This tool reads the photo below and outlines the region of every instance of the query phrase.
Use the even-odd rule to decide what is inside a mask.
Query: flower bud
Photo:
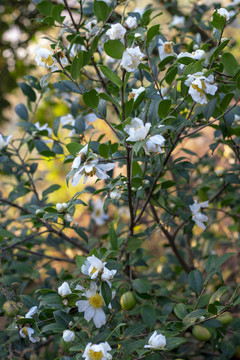
[[[193,49],[194,50],[198,50],[199,48],[200,47],[196,44],[194,44]]]
[[[202,341],[204,342],[209,340],[211,336],[211,334],[210,334],[209,330],[202,326],[196,325],[193,328],[192,333],[193,335],[197,340]]]
[[[64,220],[68,222],[74,221],[73,220],[73,216],[72,218],[71,214],[67,213],[64,215]]]
[[[68,283],[66,282],[65,282],[59,287],[58,288],[58,293],[60,296],[64,296],[63,297],[68,295],[72,293]]]
[[[133,309],[135,307],[136,303],[136,299],[135,294],[131,291],[129,291],[125,293],[121,296],[120,302],[123,309],[128,311]]]
[[[73,331],[69,330],[64,330],[63,333],[63,339],[65,342],[69,342],[74,341],[75,337],[75,333]]]
[[[56,210],[60,213],[64,212],[67,208],[68,206],[68,204],[66,203],[57,203],[56,206]]]
[[[64,306],[68,306],[69,303],[67,299],[64,299],[62,302]]]
[[[77,229],[78,228],[78,224],[79,223],[75,222],[72,224],[72,228]]]

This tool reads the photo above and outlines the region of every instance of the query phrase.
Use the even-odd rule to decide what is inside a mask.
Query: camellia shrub
[[[134,8],[134,2],[124,0],[64,1],[34,0],[39,16],[31,20],[49,26],[49,31],[41,35],[48,39],[49,47],[36,46],[35,57],[37,75],[44,70],[44,76],[25,75],[19,84],[25,100],[15,106],[18,121],[15,132],[0,134],[0,164],[2,181],[0,197],[1,283],[1,359],[105,360],[110,359],[228,359],[240,357],[240,321],[237,315],[237,308],[240,302],[239,287],[239,221],[240,99],[240,70],[235,54],[236,39],[230,36],[231,25],[237,23],[239,1],[235,1],[223,9],[220,4],[195,5],[184,14],[175,2],[149,2],[145,9]],[[68,198],[66,183],[73,196]]]

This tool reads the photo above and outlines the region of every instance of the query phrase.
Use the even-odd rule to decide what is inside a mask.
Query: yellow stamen
[[[98,309],[102,307],[103,303],[102,298],[99,294],[96,294],[94,295],[89,298],[89,302],[90,304],[93,308],[97,308]]]
[[[197,85],[196,84],[192,84],[192,88],[198,91],[200,95],[203,95],[204,91],[206,87],[206,86],[203,80],[201,80],[202,88],[201,88]]]
[[[89,352],[90,358],[93,360],[101,360],[103,358],[103,354],[102,351],[95,352],[94,350],[90,349]]]
[[[172,51],[172,44],[171,43],[168,43],[164,44],[164,49],[165,53],[170,54]]]
[[[84,168],[84,173],[86,176],[90,176],[91,177],[95,175],[96,174],[96,170],[94,167],[93,170],[89,172],[87,172]]]
[[[51,55],[49,55],[47,59],[42,57],[42,61],[46,64],[44,65],[47,65],[51,67],[54,63],[53,59]]]
[[[27,327],[23,327],[22,330],[23,333],[27,336],[28,336]]]
[[[92,271],[90,273],[92,276],[98,269],[94,267],[93,267]]]

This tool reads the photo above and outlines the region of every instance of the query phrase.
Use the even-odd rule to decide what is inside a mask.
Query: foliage
[[[164,5],[172,15],[182,16],[181,25],[169,23],[172,37],[166,39],[159,23],[164,15],[150,5],[142,13],[130,11],[131,1],[82,1],[58,3],[50,0],[34,1],[38,13],[33,22],[54,29],[58,37],[49,39],[49,49],[36,48],[36,64],[45,68],[46,73],[41,79],[28,73],[18,83],[25,100],[14,107],[19,120],[14,137],[0,135],[0,164],[3,181],[0,197],[1,283],[0,300],[7,327],[1,332],[2,358],[43,359],[140,359],[209,358],[230,359],[240,351],[239,319],[232,316],[240,302],[238,279],[235,275],[238,269],[239,192],[240,76],[238,61],[232,53],[233,41],[223,37],[225,30],[236,18],[238,6],[233,4],[224,9],[193,5],[198,24],[193,24],[193,15],[181,13],[175,2]],[[59,177],[57,183],[48,183],[48,177],[59,165],[69,187],[78,190],[64,203],[64,181]],[[45,106],[47,119],[54,116],[52,109],[55,103],[69,112],[62,113],[44,124],[42,112]]]

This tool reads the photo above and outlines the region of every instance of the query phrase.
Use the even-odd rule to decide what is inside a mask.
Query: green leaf
[[[112,299],[112,292],[110,287],[107,282],[103,281],[101,284],[101,293],[103,297],[104,301],[106,305],[107,306],[108,306]]]
[[[55,323],[51,323],[53,324],[49,324],[45,326],[41,329],[41,332],[44,333],[50,331],[57,334],[62,333],[65,329],[66,331],[66,327]]]
[[[99,66],[99,67],[102,72],[108,79],[119,87],[122,87],[123,85],[122,81],[109,67],[102,65]]]
[[[166,350],[168,351],[172,351],[173,349],[177,348],[182,344],[188,341],[186,338],[176,337],[172,337],[174,338],[167,338]]]
[[[24,95],[28,97],[30,100],[31,101],[35,101],[36,99],[36,95],[34,90],[27,84],[23,82],[22,82],[20,83],[19,84],[19,85]]]
[[[229,93],[225,95],[221,102],[220,107],[223,113],[224,111],[225,113],[225,111],[230,103],[232,99],[234,96],[234,94],[233,93]]]
[[[83,56],[81,51],[79,54],[74,57],[71,67],[71,75],[74,80],[77,80],[80,74],[80,71],[82,67],[83,61]]]
[[[68,327],[70,322],[74,321],[73,320],[72,316],[65,312],[60,310],[58,310],[54,312],[53,315],[55,319],[57,324],[61,326],[65,326],[66,330]]]
[[[41,14],[48,16],[51,14],[53,6],[54,6],[50,1],[46,0],[44,0],[37,4],[37,8]]]
[[[151,286],[149,282],[147,280],[143,279],[135,279],[133,282],[133,289],[137,291],[139,293],[147,293],[151,291]]]
[[[57,184],[54,184],[52,185],[46,189],[42,192],[42,196],[43,198],[47,196],[49,194],[55,191],[57,191],[60,187],[61,189],[61,186]]]
[[[216,59],[222,51],[228,44],[230,40],[231,39],[227,39],[227,40],[222,41],[220,45],[217,47],[216,48],[212,54],[210,58],[210,62],[214,59]]]
[[[171,100],[165,99],[161,101],[160,102],[158,108],[158,114],[160,118],[164,118],[167,114],[171,105]]]
[[[103,21],[104,22],[111,11],[111,8],[103,1],[95,0],[94,2],[93,9],[95,14],[99,21]]]
[[[89,108],[93,109],[97,109],[99,102],[98,94],[96,90],[95,89],[91,89],[83,94],[83,99],[85,103]]]
[[[62,23],[65,18],[65,16],[61,16],[61,14],[64,9],[64,5],[63,4],[59,4],[54,6],[53,6],[51,15],[54,19],[56,21],[61,24],[62,24]]]
[[[33,318],[19,318],[21,319],[17,319],[16,324],[19,324],[24,325],[28,323],[33,324],[36,322]]]
[[[175,56],[171,56],[173,55],[169,56],[168,56],[161,61],[158,66],[160,71],[164,69],[167,64],[171,62],[175,59]]]
[[[75,232],[87,243],[88,243],[88,237],[85,232],[81,229],[79,228],[74,229]]]
[[[110,151],[109,145],[105,144],[100,144],[99,147],[99,155],[107,159],[109,158],[109,149]]]
[[[116,105],[119,109],[120,111],[121,109],[121,108],[117,101],[116,101],[109,95],[105,93],[101,93],[100,92],[99,97],[105,100],[106,101],[108,101]]]
[[[150,42],[154,37],[155,36],[158,34],[160,26],[160,24],[156,24],[158,25],[152,25],[154,26],[150,27],[147,33],[146,41],[146,45],[147,47]]]
[[[207,119],[205,120],[209,120],[213,113],[216,108],[217,102],[217,98],[214,98],[212,99],[208,102],[204,108],[204,117]]]
[[[174,312],[177,317],[182,320],[186,315],[187,317],[188,312],[185,304],[181,303],[179,303],[174,306]]]
[[[183,318],[183,330],[185,330],[191,326],[197,321],[200,316],[202,316],[206,315],[207,311],[203,309],[197,309],[199,310],[195,310],[187,315]]]
[[[222,64],[223,62],[224,68],[229,75],[234,76],[239,69],[239,65],[237,61],[234,56],[230,53],[224,53],[222,56],[221,60]]]
[[[209,304],[211,304],[215,302],[215,301],[219,301],[220,303],[220,300],[223,294],[229,290],[229,287],[227,286],[223,286],[219,288],[212,296],[209,301]]]
[[[108,41],[104,43],[104,49],[106,53],[106,54],[115,59],[122,59],[122,56],[125,49],[125,47],[120,40],[108,40]]]
[[[118,250],[119,246],[118,245],[118,240],[117,235],[114,228],[114,224],[113,221],[110,225],[110,242],[113,250]]]
[[[226,22],[226,21],[225,17],[219,14],[218,14],[217,10],[215,10],[212,17],[211,25],[215,28],[221,31],[222,31],[225,26]]]
[[[18,116],[22,119],[26,121],[28,121],[28,112],[26,106],[23,104],[21,103],[15,106],[15,111]]]
[[[141,309],[141,315],[144,322],[149,328],[153,328],[156,322],[157,316],[156,317],[156,312],[153,306],[149,304],[145,304]]]
[[[82,145],[78,143],[73,142],[66,145],[66,146],[71,155],[73,155],[75,158],[76,154],[84,147]]]
[[[167,72],[165,76],[165,81],[168,82],[166,83],[170,85],[173,81],[175,78],[177,74],[178,70],[177,66],[174,66],[170,67],[167,71]]]
[[[77,268],[81,271],[81,269],[82,265],[86,262],[86,258],[84,256],[76,255],[75,259]]]
[[[200,293],[202,289],[203,283],[203,278],[201,272],[198,270],[192,270],[188,275],[188,281],[191,287],[196,293]]]

